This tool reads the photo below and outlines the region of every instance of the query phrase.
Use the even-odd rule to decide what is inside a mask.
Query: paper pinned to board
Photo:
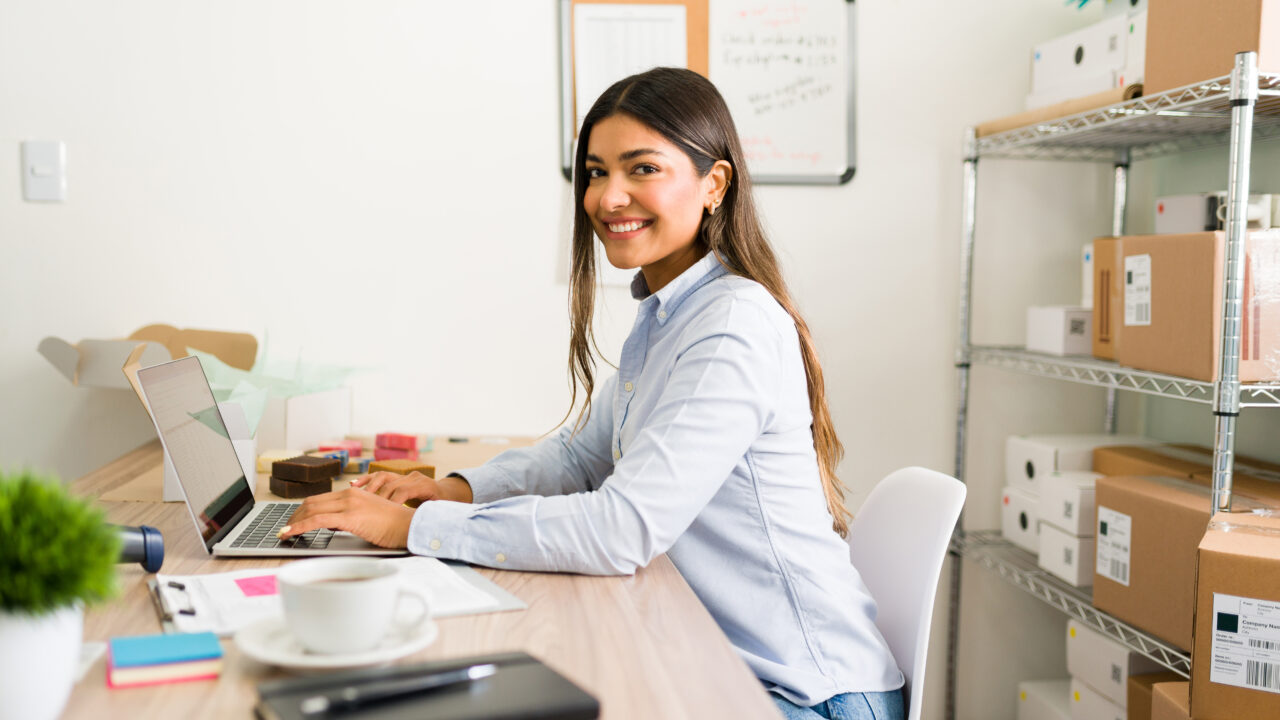
[[[630,75],[656,67],[688,67],[687,12],[684,5],[612,4],[581,3],[574,6],[574,62],[575,132],[581,128],[584,117],[599,96],[613,83]]]

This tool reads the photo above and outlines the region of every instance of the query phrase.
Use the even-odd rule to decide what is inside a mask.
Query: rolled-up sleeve
[[[590,454],[559,442],[544,450],[506,453],[478,471],[461,471],[468,480],[479,479],[477,498],[506,497],[482,504],[425,503],[415,512],[409,540],[411,552],[502,568],[577,572],[587,574],[630,574],[670,548],[709,502],[771,419],[779,385],[781,338],[757,303],[730,296],[702,310],[681,332],[673,366],[639,432],[615,464],[609,456],[610,421],[606,412],[594,411],[589,426]],[[599,471],[601,462],[614,464],[599,488],[590,490],[590,474]]]

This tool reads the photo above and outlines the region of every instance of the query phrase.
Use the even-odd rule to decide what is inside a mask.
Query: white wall
[[[473,2],[292,0],[218,2],[9,0],[0,6],[0,169],[0,308],[0,377],[6,405],[0,420],[0,467],[30,465],[74,478],[153,436],[131,392],[74,389],[34,351],[45,334],[71,339],[120,336],[145,323],[250,331],[281,355],[367,367],[355,383],[355,425],[364,432],[396,427],[427,432],[539,434],[558,422],[567,404],[565,269],[571,194],[560,174],[556,1]],[[823,354],[834,417],[849,454],[841,469],[855,507],[876,479],[905,464],[953,470],[961,129],[1020,109],[1028,86],[1028,47],[1096,19],[1053,0],[859,2],[858,168],[853,182],[841,187],[761,187],[757,195],[787,273]],[[982,343],[1021,343],[1024,306],[1073,301],[1079,244],[1108,229],[1109,170],[1086,165],[983,163],[974,337]],[[960,717],[1013,717],[1013,683],[1029,674],[1062,674],[1061,653],[1035,649],[1061,642],[1062,617],[969,565],[964,576]],[[977,368],[971,412],[968,527],[996,527],[1002,439],[1009,432],[1092,430],[1101,418],[1101,393]],[[19,142],[28,138],[67,142],[70,200],[57,206],[23,203],[19,179]],[[634,304],[623,290],[609,289],[598,321],[601,344],[613,358],[630,326]],[[926,717],[941,717],[945,646],[935,641]],[[1140,426],[1142,410],[1126,401],[1124,424]]]

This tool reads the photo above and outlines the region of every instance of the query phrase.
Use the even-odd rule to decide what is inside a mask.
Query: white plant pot
[[[79,604],[40,615],[0,612],[0,699],[0,720],[54,720],[60,715],[68,699],[75,677],[81,649],[83,630],[83,610]]]

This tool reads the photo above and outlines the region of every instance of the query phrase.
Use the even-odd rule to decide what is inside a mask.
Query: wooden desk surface
[[[428,649],[399,661],[410,662],[509,650],[524,650],[540,658],[602,701],[602,718],[779,718],[778,712],[759,683],[665,555],[631,577],[602,577],[478,569],[482,574],[528,603],[529,610],[440,619],[440,638]],[[241,656],[232,640],[223,641],[226,661],[221,679],[113,691],[105,686],[105,660],[99,660],[74,689],[63,718],[152,717],[192,720],[199,718],[251,717],[258,682],[284,673]],[[147,524],[161,529],[165,540],[164,573],[184,574],[279,566],[282,559],[212,559],[200,547],[184,503],[102,502],[112,522],[130,525]],[[146,575],[137,564],[120,565],[121,594],[114,601],[86,612],[85,640],[104,641],[110,637],[161,632],[145,586]],[[72,490],[94,498],[155,468],[163,458],[157,441],[138,449],[73,483]]]

